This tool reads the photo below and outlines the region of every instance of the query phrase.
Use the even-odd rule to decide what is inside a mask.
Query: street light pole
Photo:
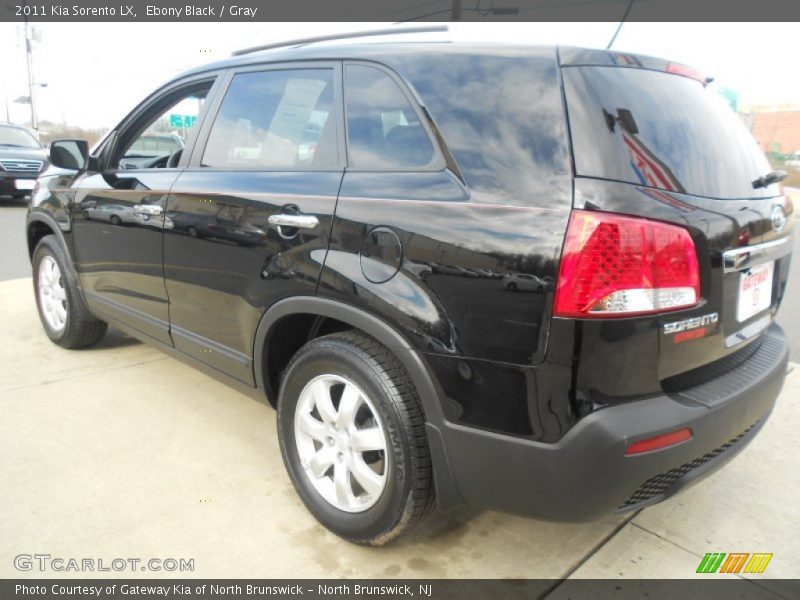
[[[24,17],[24,26],[26,53],[27,69],[27,75],[29,91],[29,96],[31,111],[31,128],[33,133],[37,140],[39,139],[39,130],[35,96],[35,89],[32,68],[32,47],[29,32],[29,26],[27,17]]]

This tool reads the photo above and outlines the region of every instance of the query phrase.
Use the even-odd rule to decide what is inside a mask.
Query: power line
[[[630,11],[633,5],[634,0],[630,0],[625,12],[619,24],[607,46],[606,49],[610,50],[620,31],[627,18]]]

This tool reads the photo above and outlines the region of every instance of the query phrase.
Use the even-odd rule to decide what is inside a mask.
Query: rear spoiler
[[[692,68],[682,64],[644,55],[608,50],[596,50],[566,47],[568,48],[559,48],[560,67],[600,66],[643,69],[663,72],[686,77],[699,81],[704,86],[711,82],[714,78],[709,78]]]

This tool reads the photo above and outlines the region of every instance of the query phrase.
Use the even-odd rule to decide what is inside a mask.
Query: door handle
[[[298,229],[313,229],[319,225],[319,221],[317,217],[312,215],[278,214],[273,214],[268,217],[268,221],[269,225],[280,227],[284,227]]]
[[[133,208],[133,212],[137,214],[155,216],[161,215],[163,212],[163,208],[158,205],[135,205]]]

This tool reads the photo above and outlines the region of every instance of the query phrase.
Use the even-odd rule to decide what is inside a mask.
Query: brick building
[[[800,105],[780,105],[778,106],[752,107],[743,111],[742,117],[763,151],[773,154],[788,155],[800,151]]]

